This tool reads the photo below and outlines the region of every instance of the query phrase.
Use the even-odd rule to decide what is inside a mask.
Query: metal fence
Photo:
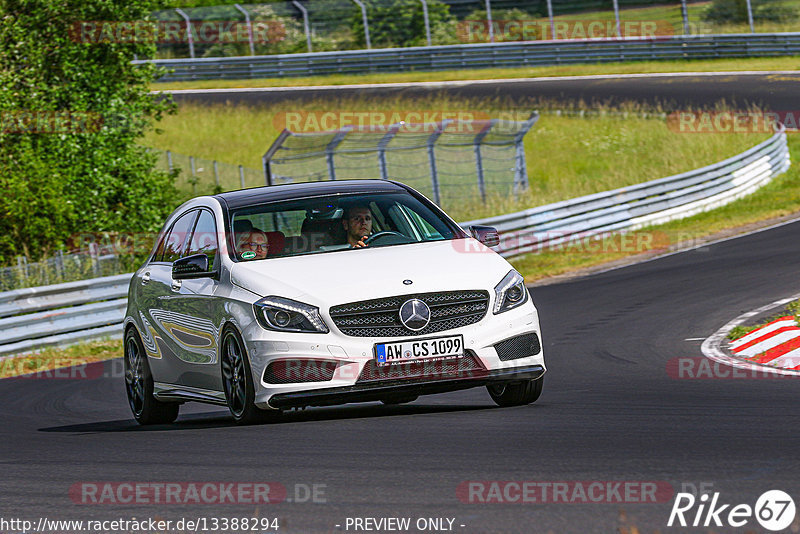
[[[789,168],[790,160],[785,128],[781,125],[779,131],[768,140],[736,156],[703,168],[637,185],[595,194],[509,214],[461,223],[465,228],[473,224],[495,226],[502,237],[498,252],[507,257],[541,250],[548,247],[603,234],[636,229],[690,216],[729,203],[758,189]]]
[[[685,217],[726,204],[754,191],[788,169],[790,162],[785,129],[781,130],[768,140],[734,157],[697,170],[632,186],[495,217],[461,223],[466,228],[473,224],[494,225],[502,236],[499,252],[506,257],[540,250],[544,247],[583,238],[630,230]],[[0,356],[14,354],[48,346],[61,345],[103,337],[118,337],[122,335],[121,323],[123,318],[130,274],[53,286],[24,289],[0,294]]]
[[[152,62],[169,70],[159,81],[183,81],[213,79],[245,79],[340,74],[358,74],[400,71],[428,71],[479,68],[536,66],[647,60],[709,59],[800,55],[800,33],[751,34],[608,39],[536,42],[538,41],[446,46],[376,49],[366,51],[328,52],[247,57],[156,60]]]
[[[223,5],[161,10],[151,14],[161,33],[158,42],[158,58],[228,57],[417,46],[433,46],[520,41],[565,40],[586,38],[697,35],[748,32],[794,32],[798,8],[793,0],[774,0],[767,2],[726,2],[697,1],[599,0],[320,0],[286,0],[268,3]]]
[[[101,251],[96,243],[92,243],[84,253],[64,254],[62,250],[57,251],[53,257],[37,262],[28,262],[27,258],[22,256],[17,257],[17,265],[13,266],[0,268],[0,291],[8,291],[20,288],[46,285],[111,275],[120,273],[122,267],[119,256]]]
[[[35,287],[0,293],[0,357],[47,347],[59,346],[77,342],[110,337],[121,337],[121,326],[127,303],[127,295],[131,274],[124,274],[115,276],[98,278],[63,284]]]
[[[528,182],[523,139],[538,120],[539,114],[535,112],[522,121],[489,118],[481,120],[446,119],[436,122],[418,124],[401,122],[394,124],[362,127],[350,126],[336,130],[310,133],[293,132],[285,128],[262,158],[267,185],[299,181],[375,178],[400,180],[415,188],[442,206],[467,200],[479,199],[485,203],[488,195],[512,196],[527,188]]]
[[[157,167],[163,170],[172,171],[176,169],[180,171],[176,177],[175,186],[181,193],[187,196],[193,196],[216,193],[265,185],[264,176],[262,170],[244,166],[216,161],[178,153],[168,150],[154,150],[158,155],[156,162]]]

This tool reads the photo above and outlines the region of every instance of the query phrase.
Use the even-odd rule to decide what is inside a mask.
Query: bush
[[[718,24],[727,24],[748,23],[746,0],[714,0],[707,10],[703,14],[703,21]],[[754,22],[761,22],[765,21],[774,22],[791,22],[797,19],[798,13],[796,8],[783,4],[778,0],[751,0]]]
[[[19,253],[36,260],[67,247],[71,236],[89,232],[113,231],[156,232],[166,215],[180,202],[173,184],[174,176],[154,170],[155,155],[135,143],[172,106],[169,102],[149,94],[149,82],[161,74],[152,66],[132,67],[132,56],[151,57],[156,46],[143,41],[115,42],[81,42],[74,30],[79,21],[132,21],[145,19],[152,8],[150,0],[0,0],[0,120],[0,186],[5,194],[0,197],[0,263],[8,263]]]
[[[367,11],[371,44],[375,47],[392,47],[425,46],[427,42],[422,4],[419,0],[365,0]],[[455,20],[449,15],[449,6],[437,0],[427,0],[428,11],[431,34],[437,33],[441,34],[448,25],[455,29]],[[351,20],[351,27],[356,46],[366,47],[362,15],[360,9],[353,13]]]

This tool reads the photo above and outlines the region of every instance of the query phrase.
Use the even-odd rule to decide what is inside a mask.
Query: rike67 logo
[[[780,531],[789,527],[794,522],[796,510],[794,500],[786,493],[780,490],[771,490],[762,494],[756,501],[754,506],[745,503],[735,505],[723,502],[718,491],[711,495],[703,494],[696,498],[692,493],[677,493],[668,521],[667,526],[698,527],[721,527],[725,526],[736,527],[753,526],[753,519],[763,528],[772,531]]]

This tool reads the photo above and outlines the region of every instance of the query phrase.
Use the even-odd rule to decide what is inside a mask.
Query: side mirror
[[[182,279],[186,279],[210,277],[215,273],[209,272],[209,264],[208,257],[204,254],[198,254],[178,259],[172,263],[172,277],[177,280]]]
[[[500,245],[500,240],[498,232],[494,227],[476,225],[468,227],[474,238],[483,244],[488,247],[494,247]]]

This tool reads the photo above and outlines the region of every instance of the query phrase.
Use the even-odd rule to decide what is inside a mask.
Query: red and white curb
[[[800,292],[743,314],[730,321],[702,343],[701,350],[706,357],[712,360],[739,368],[766,373],[773,373],[783,375],[800,375],[800,328],[791,316],[782,317],[731,342],[727,342],[727,334],[735,327],[745,323],[752,318],[773,309],[782,307],[790,302],[800,299]],[[726,345],[732,355],[728,354],[722,347]]]
[[[756,363],[787,369],[800,370],[800,327],[792,316],[784,316],[729,343],[729,348],[735,355]]]

